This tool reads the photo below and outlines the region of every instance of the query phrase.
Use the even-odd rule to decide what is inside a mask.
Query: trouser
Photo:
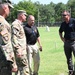
[[[29,69],[25,66],[18,66],[18,71],[14,74],[17,75],[31,75],[29,73]]]
[[[64,46],[64,50],[67,61],[69,73],[70,72],[75,70],[74,68],[75,68],[74,66],[75,64],[72,64],[75,63],[75,41],[65,41]],[[72,53],[73,51],[74,58],[74,62],[73,62],[72,57]]]
[[[16,62],[18,67],[18,71],[14,74],[17,75],[30,75],[28,63],[27,56],[26,54],[20,58],[16,58]]]
[[[38,73],[40,62],[39,50],[37,44],[33,45],[28,45],[28,59],[29,63],[30,75],[32,75],[32,72],[33,74],[34,75],[38,75]],[[33,73],[32,71],[32,57],[33,59],[33,63],[34,69],[33,67]]]
[[[2,62],[2,65],[0,61],[0,75],[12,75],[12,66],[11,68],[12,63],[10,62]]]

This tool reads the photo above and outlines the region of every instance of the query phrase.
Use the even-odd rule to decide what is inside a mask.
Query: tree
[[[75,15],[75,0],[69,0],[67,4],[69,11],[70,9],[71,15],[74,19]]]
[[[75,12],[75,6],[74,8],[75,1],[73,0],[69,0],[67,4],[65,4],[61,2],[57,4],[55,4],[52,2],[51,2],[48,4],[40,4],[39,0],[38,2],[37,0],[34,4],[31,0],[25,0],[21,1],[17,4],[12,4],[14,5],[14,9],[12,10],[11,11],[10,16],[6,19],[11,22],[15,19],[16,19],[17,15],[17,10],[25,10],[26,11],[28,15],[34,15],[34,16],[36,20],[37,23],[39,18],[39,22],[50,22],[48,23],[60,22],[62,17],[61,18],[61,13],[65,10],[70,10],[71,14],[72,12],[72,17],[74,17],[75,15],[74,10]]]
[[[36,8],[34,4],[34,3],[31,2],[31,0],[26,1],[24,0],[25,1],[21,1],[17,4],[14,4],[14,10],[11,10],[11,12],[10,16],[6,19],[11,22],[15,19],[17,15],[17,10],[24,10],[28,13],[27,14],[35,15],[36,13]],[[10,20],[11,18],[11,21]]]
[[[64,10],[66,10],[66,5],[61,2],[57,4],[56,3],[55,10],[55,20],[59,22],[60,20],[61,22],[61,15]]]

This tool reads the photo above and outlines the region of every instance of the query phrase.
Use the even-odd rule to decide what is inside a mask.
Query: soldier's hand
[[[23,53],[17,53],[17,57],[20,58],[21,58],[22,54]]]
[[[21,58],[22,56],[22,50],[20,49],[19,48],[16,54],[18,58]]]
[[[17,72],[18,69],[16,64],[15,64],[12,69],[12,72]]]

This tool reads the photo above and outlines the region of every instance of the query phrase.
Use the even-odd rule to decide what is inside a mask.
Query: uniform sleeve
[[[0,38],[1,50],[2,50],[4,55],[6,59],[6,60],[14,62],[13,60],[14,56],[14,54],[11,42],[11,27],[6,24],[8,23],[4,23],[3,25],[2,23],[0,30],[1,28],[0,33]],[[2,39],[1,40],[1,38],[2,38]]]
[[[17,23],[17,24],[12,24],[12,43],[13,43],[14,51],[15,51],[15,53],[20,54],[20,52],[22,52],[22,55],[24,53],[25,54],[26,52],[25,51],[26,50],[26,39],[25,39],[24,30],[22,28],[20,24]],[[24,52],[23,52],[24,49]],[[22,30],[21,30],[22,29]],[[22,30],[23,30],[23,31]],[[23,34],[23,35],[22,34]]]
[[[19,27],[18,29],[17,25],[12,25],[12,40],[14,48],[16,48],[16,50],[19,49],[20,45],[19,44],[18,38],[19,34]]]

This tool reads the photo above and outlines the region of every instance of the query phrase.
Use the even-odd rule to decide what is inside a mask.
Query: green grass
[[[68,75],[68,73],[66,72],[68,72],[66,60],[65,53],[64,55],[63,43],[60,39],[58,29],[59,31],[59,27],[50,27],[50,31],[48,32],[47,32],[45,27],[41,27],[37,28],[39,29],[40,36],[41,38],[41,42],[43,47],[43,51],[41,52],[40,53],[40,59],[41,63],[40,61],[39,75]]]
[[[68,75],[67,72],[68,71],[67,66],[65,54],[64,55],[63,43],[60,39],[58,29],[59,31],[59,27],[50,27],[50,31],[49,32],[45,30],[47,29],[44,27],[40,27],[38,28],[40,33],[41,41],[43,47],[43,51],[41,52],[40,53],[41,63],[40,61],[39,75],[62,75],[60,74],[64,73],[64,75]]]

